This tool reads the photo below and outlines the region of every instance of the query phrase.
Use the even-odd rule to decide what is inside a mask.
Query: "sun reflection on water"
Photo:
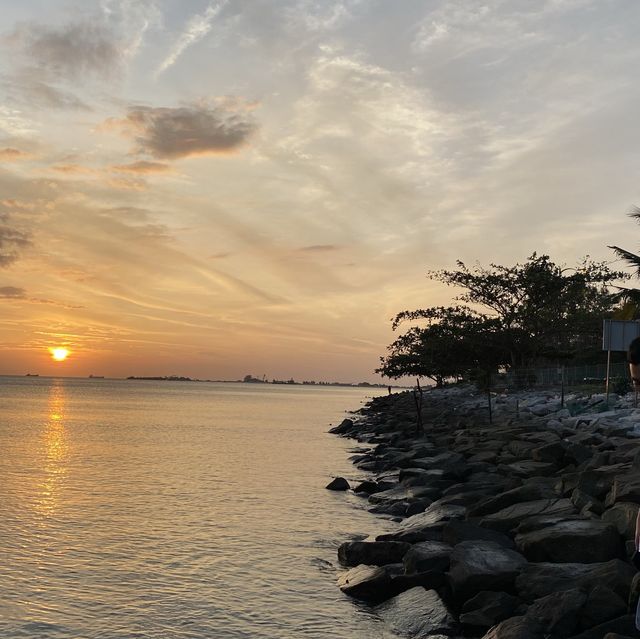
[[[45,516],[53,516],[57,510],[66,475],[69,450],[68,434],[65,425],[65,393],[63,381],[56,380],[52,385],[48,401],[47,420],[42,435],[42,480],[39,485],[35,508],[41,514]]]

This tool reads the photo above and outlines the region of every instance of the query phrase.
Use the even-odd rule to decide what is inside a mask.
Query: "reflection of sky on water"
[[[41,481],[38,487],[35,506],[36,511],[44,516],[53,516],[57,510],[67,471],[67,463],[69,451],[68,437],[65,426],[65,391],[63,381],[55,380],[51,387],[48,400],[47,417],[42,434],[42,452],[41,456],[42,470]]]

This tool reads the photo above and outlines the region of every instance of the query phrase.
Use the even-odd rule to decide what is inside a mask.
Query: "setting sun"
[[[68,349],[60,347],[56,348],[51,348],[49,349],[53,359],[60,362],[66,359],[70,353]]]

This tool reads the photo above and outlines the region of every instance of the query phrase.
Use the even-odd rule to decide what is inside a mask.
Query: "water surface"
[[[337,545],[354,533],[378,533],[385,524],[366,511],[360,498],[322,489],[334,474],[359,477],[347,459],[351,442],[326,434],[327,428],[379,390],[325,387],[0,377],[0,636],[7,639],[22,637],[80,638],[253,638],[375,639],[384,635],[380,622],[366,609],[345,598],[335,587]]]

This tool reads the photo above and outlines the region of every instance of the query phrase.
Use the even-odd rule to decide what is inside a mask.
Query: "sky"
[[[639,41],[640,3],[634,0],[105,0],[0,0],[3,19],[0,34],[0,374],[127,375],[181,375],[209,379],[237,379],[247,375],[304,380],[380,381],[373,372],[394,336],[389,319],[402,310],[449,303],[455,292],[425,277],[428,270],[454,267],[455,261],[512,264],[537,251],[572,266],[585,256],[614,261],[607,244],[638,250],[640,229],[626,214],[640,200]],[[49,348],[66,347],[72,352],[64,362],[53,362]]]

